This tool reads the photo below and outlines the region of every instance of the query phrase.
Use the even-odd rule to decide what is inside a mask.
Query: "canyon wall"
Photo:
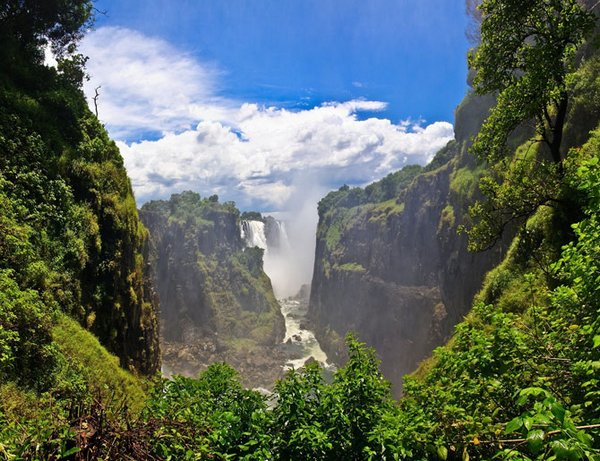
[[[467,236],[457,231],[468,219],[468,207],[478,195],[478,180],[485,170],[467,152],[471,137],[476,133],[493,102],[493,98],[482,98],[469,94],[457,110],[456,117],[455,139],[439,152],[427,167],[409,166],[363,189],[343,187],[329,194],[320,202],[315,263],[309,311],[318,339],[330,358],[341,364],[345,361],[344,335],[350,331],[356,332],[359,338],[375,348],[382,361],[383,373],[392,382],[396,395],[401,392],[403,375],[412,371],[437,347],[447,340],[453,328],[470,309],[472,298],[480,287],[484,274],[499,262],[506,248],[505,242],[484,253],[467,252]]]

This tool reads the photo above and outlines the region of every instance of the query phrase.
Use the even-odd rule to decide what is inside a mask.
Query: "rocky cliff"
[[[268,377],[271,364],[264,362],[265,352],[283,340],[285,326],[278,303],[273,293],[270,281],[262,269],[263,249],[246,248],[240,233],[240,213],[232,203],[219,204],[215,196],[205,200],[192,191],[173,195],[169,201],[153,201],[145,204],[140,211],[141,218],[150,231],[153,247],[152,265],[161,307],[161,334],[164,340],[163,355],[165,371],[195,374],[213,361],[227,360],[242,372],[249,385],[261,385],[274,379]]]
[[[339,363],[344,361],[343,337],[349,331],[355,331],[360,339],[375,347],[381,359],[383,372],[392,382],[396,393],[400,393],[403,375],[412,371],[435,347],[444,343],[455,325],[470,308],[472,298],[479,288],[485,273],[499,262],[505,249],[503,243],[488,252],[474,254],[467,251],[466,236],[457,232],[467,219],[467,210],[478,192],[477,183],[483,170],[467,153],[469,139],[477,132],[493,100],[468,95],[456,112],[456,139],[439,152],[427,167],[409,166],[363,189],[344,187],[328,195],[320,202],[315,264],[310,302],[310,315],[319,340],[331,359]]]

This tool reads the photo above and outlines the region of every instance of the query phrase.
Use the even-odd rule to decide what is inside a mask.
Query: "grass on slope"
[[[52,332],[53,339],[60,351],[65,357],[69,366],[75,368],[84,380],[92,395],[100,395],[103,401],[117,408],[125,403],[130,410],[135,414],[142,410],[146,399],[145,385],[141,379],[125,370],[119,366],[119,359],[111,354],[101,345],[96,337],[82,327],[75,321],[65,315],[60,315],[57,323]]]

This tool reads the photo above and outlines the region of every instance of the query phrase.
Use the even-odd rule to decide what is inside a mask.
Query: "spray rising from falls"
[[[248,247],[258,247],[265,250],[264,259],[264,269],[271,280],[274,291],[278,298],[285,298],[295,295],[303,284],[307,284],[309,280],[304,280],[297,263],[297,249],[293,246],[288,235],[285,222],[269,216],[262,221],[256,220],[242,220],[241,225],[241,236]]]
[[[274,291],[278,298],[285,321],[286,331],[284,342],[286,349],[289,353],[289,358],[285,366],[289,368],[300,368],[311,357],[329,368],[331,367],[327,362],[327,356],[321,348],[313,332],[306,327],[308,306],[308,294],[307,289],[301,290],[302,280],[294,279],[293,270],[295,250],[286,230],[285,223],[268,216],[265,221],[245,220],[241,222],[240,228],[241,235],[247,247],[258,247],[264,250],[264,271],[271,279]]]
[[[245,243],[247,247],[258,247],[266,251],[268,248],[267,240],[265,230],[265,225],[262,221],[250,220],[245,220],[241,222],[241,236]]]

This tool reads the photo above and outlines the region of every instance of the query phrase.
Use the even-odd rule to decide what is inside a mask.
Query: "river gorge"
[[[316,360],[326,369],[334,369],[333,365],[328,362],[326,353],[322,349],[314,333],[308,326],[308,304],[311,288],[307,285],[299,285],[296,295],[277,298],[285,321],[285,335],[283,341],[283,348],[285,352],[286,359],[283,369],[300,368],[309,360]],[[283,260],[290,264],[289,255],[292,245],[289,239],[284,222],[267,217],[265,222],[254,220],[246,220],[241,222],[241,235],[247,246],[261,248],[264,252],[264,270],[271,280],[275,294],[281,295],[284,289],[280,284],[283,278],[281,271]],[[290,280],[285,280],[288,287]]]
[[[310,291],[307,281],[296,275],[293,243],[288,236],[285,222],[268,216],[260,219],[241,219],[220,204],[207,204],[192,193],[185,193],[166,202],[154,202],[142,208],[141,215],[154,237],[155,255],[153,264],[161,306],[162,373],[167,377],[177,374],[195,376],[213,362],[228,362],[239,372],[245,387],[270,390],[288,369],[302,367],[307,361],[317,361],[328,371],[335,370],[309,326],[308,307]],[[193,220],[176,218],[182,203],[188,201],[198,207]]]

